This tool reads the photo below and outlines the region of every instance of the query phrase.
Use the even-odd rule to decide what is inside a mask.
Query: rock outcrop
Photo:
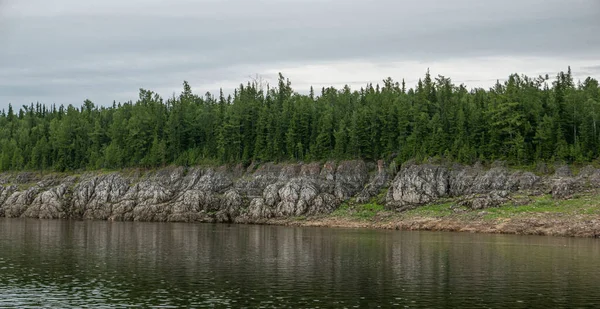
[[[473,209],[495,207],[510,201],[515,194],[526,195],[552,194],[554,198],[567,198],[582,190],[600,187],[600,171],[590,166],[583,169],[576,177],[567,166],[558,167],[553,175],[546,174],[539,176],[530,172],[511,171],[502,164],[496,164],[488,170],[479,166],[424,164],[420,165],[407,163],[397,172],[394,164],[392,169],[382,161],[367,164],[362,161],[347,161],[338,163],[280,164],[266,163],[261,165],[222,167],[169,167],[152,171],[130,171],[105,174],[89,173],[76,176],[63,174],[42,175],[37,173],[0,174],[0,217],[61,218],[130,221],[235,222],[258,222],[270,218],[305,216],[332,213],[342,202],[352,199],[357,203],[379,202],[385,204],[387,209],[400,211],[454,197],[457,205]]]

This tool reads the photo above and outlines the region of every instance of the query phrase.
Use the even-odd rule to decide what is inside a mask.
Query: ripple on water
[[[413,308],[447,307],[456,308],[549,308],[592,307],[600,302],[595,289],[600,281],[600,243],[596,240],[445,233],[372,231],[334,229],[186,224],[80,222],[49,221],[40,226],[35,221],[7,220],[0,231],[0,308],[213,308],[385,308],[390,307]],[[50,240],[43,235],[57,235]]]

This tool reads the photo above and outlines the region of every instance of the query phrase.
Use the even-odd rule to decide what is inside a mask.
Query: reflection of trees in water
[[[454,233],[417,233],[412,234],[406,233],[395,234],[394,256],[392,263],[395,278],[401,281],[415,283],[404,286],[406,290],[411,289],[407,294],[425,294],[445,297],[439,300],[451,307],[459,307],[464,304],[465,299],[457,296],[462,295],[480,303],[495,306],[505,301],[519,300],[526,304],[568,304],[569,294],[575,301],[587,298],[586,291],[600,280],[598,271],[592,271],[587,277],[584,270],[599,266],[598,261],[590,262],[600,256],[600,244],[597,240],[530,236],[497,235]]]
[[[542,237],[444,233],[383,231],[236,225],[24,220],[10,219],[0,223],[1,258],[15,267],[2,270],[0,285],[7,286],[49,285],[72,291],[78,289],[99,290],[112,297],[146,304],[163,303],[186,305],[209,301],[251,305],[271,300],[275,303],[303,304],[318,300],[331,304],[352,304],[365,306],[371,302],[440,305],[454,307],[475,304],[497,305],[505,301],[515,303],[518,299],[526,304],[563,304],[581,301],[596,294],[589,292],[598,282],[600,244],[597,240]]]

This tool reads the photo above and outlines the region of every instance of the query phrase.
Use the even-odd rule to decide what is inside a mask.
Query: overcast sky
[[[279,71],[291,79],[295,91],[305,92],[311,87],[350,85],[357,88],[369,82],[376,83],[389,76],[397,80],[405,79],[410,87],[430,68],[432,74],[451,77],[455,83],[486,87],[514,72],[535,76],[548,73],[552,76],[570,65],[577,78],[600,77],[600,0],[508,0],[500,1],[466,0],[377,0],[363,1],[341,0],[104,0],[0,0],[0,108],[5,108],[10,101],[15,107],[34,102],[80,105],[85,98],[106,106],[114,101],[136,100],[139,88],[154,90],[166,97],[181,90],[183,80],[188,80],[195,93],[216,92],[221,87],[229,91],[257,74],[274,82]]]

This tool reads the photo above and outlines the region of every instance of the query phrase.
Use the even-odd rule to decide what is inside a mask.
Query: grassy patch
[[[353,198],[348,201],[341,204],[332,214],[332,216],[339,217],[349,217],[359,219],[371,219],[375,217],[379,213],[385,211],[384,206],[376,202],[372,202],[365,204],[356,204]]]
[[[490,208],[483,210],[486,214],[482,217],[485,219],[490,219],[507,218],[524,214],[529,213],[537,213],[560,212],[561,208],[557,207],[555,201],[551,197],[546,195],[535,199],[529,204],[517,206],[513,205],[509,203],[496,208]]]
[[[415,208],[404,213],[406,216],[410,216],[419,217],[419,216],[426,217],[443,217],[448,216],[454,214],[454,211],[450,208],[455,204],[452,202],[447,202],[443,203],[426,205]]]
[[[383,205],[374,202],[367,204],[357,205],[352,202],[347,202],[341,205],[340,208],[333,213],[334,216],[355,218],[362,219],[371,219],[375,217],[380,213],[384,213],[406,219],[422,217],[427,218],[439,218],[450,217],[461,220],[471,220],[476,219],[493,220],[509,218],[526,217],[541,214],[572,216],[577,215],[600,215],[600,194],[582,194],[573,196],[570,200],[555,200],[550,195],[546,195],[529,197],[532,201],[525,205],[515,205],[510,202],[499,207],[476,210],[472,210],[462,207],[457,208],[455,200],[450,199],[441,201],[437,203],[428,205],[420,206],[414,209],[399,213],[386,211]]]
[[[484,219],[494,219],[526,216],[530,214],[562,214],[567,215],[590,214],[600,214],[600,196],[596,195],[583,195],[575,196],[571,199],[565,200],[555,200],[549,195],[546,195],[538,197],[534,197],[533,201],[529,204],[520,206],[506,205],[496,208],[485,209]]]
[[[332,216],[341,217],[349,216],[349,213],[351,201],[344,201],[333,213],[332,211]]]
[[[383,205],[382,205],[371,203],[367,204],[359,205],[355,208],[355,210],[352,215],[357,218],[366,219],[370,219],[374,217],[380,212],[385,210]]]

